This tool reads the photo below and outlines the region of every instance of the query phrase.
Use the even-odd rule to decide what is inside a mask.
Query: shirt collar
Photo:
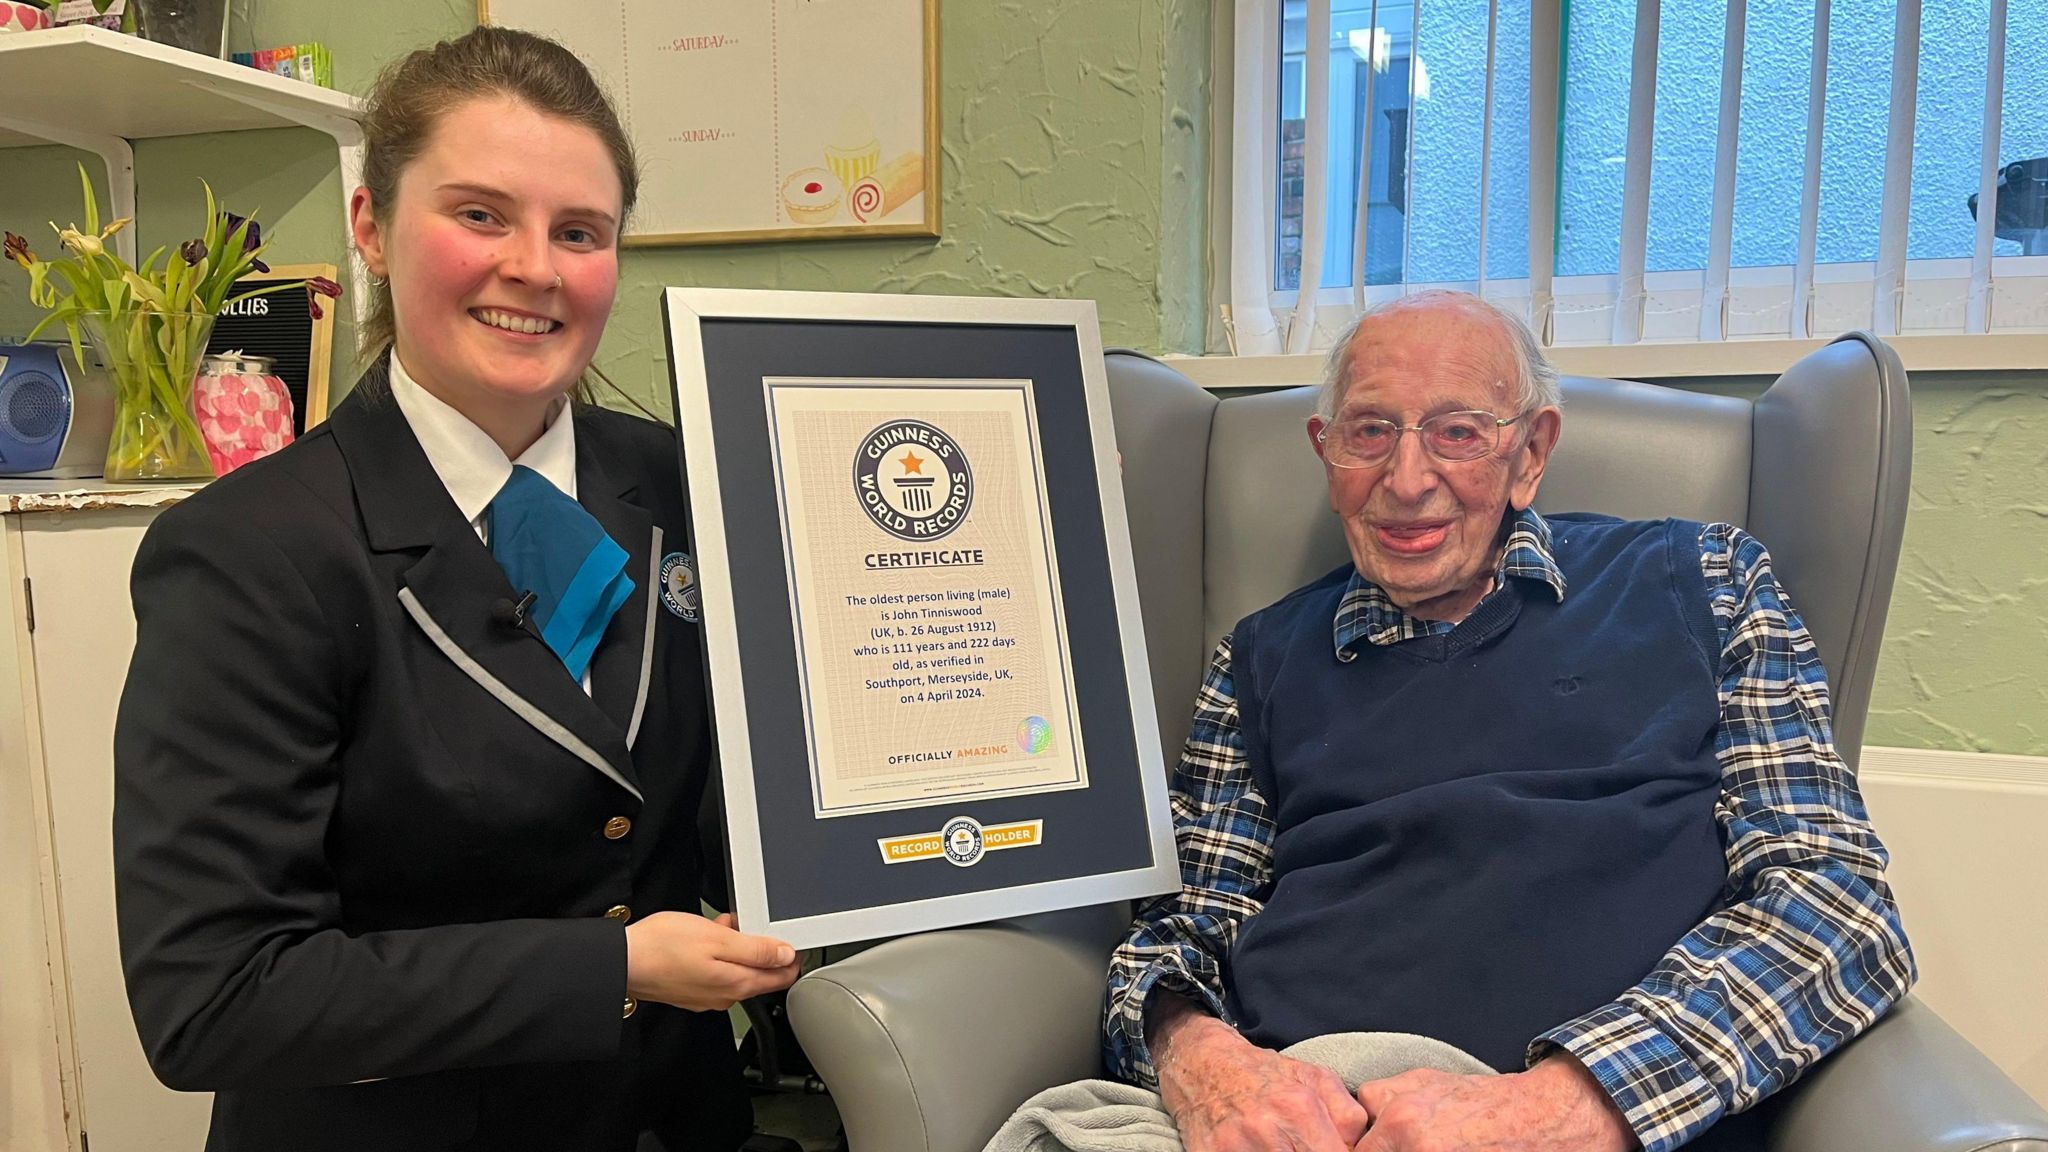
[[[1419,637],[1447,632],[1456,626],[1450,621],[1426,621],[1410,616],[1394,604],[1384,591],[1354,569],[1333,620],[1333,644],[1339,660],[1349,660],[1359,639],[1380,647]],[[1566,582],[1551,553],[1552,535],[1548,522],[1531,509],[1516,514],[1496,570],[1495,589],[1488,597],[1499,594],[1509,576],[1546,584],[1560,603],[1565,596]]]
[[[560,401],[551,416],[548,428],[516,461],[510,460],[492,438],[460,412],[424,388],[409,374],[395,352],[390,358],[389,386],[392,396],[411,427],[428,460],[465,519],[475,523],[510,477],[514,463],[533,469],[573,500],[577,497],[574,419],[566,418],[571,405]]]

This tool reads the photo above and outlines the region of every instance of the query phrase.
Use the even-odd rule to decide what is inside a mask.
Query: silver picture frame
[[[686,288],[664,291],[675,412],[688,499],[710,705],[721,778],[733,907],[742,930],[778,937],[801,949],[1159,895],[1180,887],[1165,771],[1094,302]],[[1091,725],[1086,788],[1032,799],[1062,805],[1041,846],[1003,858],[1030,858],[1033,876],[1024,882],[1002,881],[992,869],[921,863],[892,867],[875,863],[874,835],[813,814],[777,797],[795,786],[787,755],[769,760],[762,742],[806,721],[795,702],[762,704],[761,670],[790,654],[761,646],[764,633],[789,634],[791,605],[767,605],[755,579],[735,596],[734,547],[759,548],[735,534],[783,531],[756,514],[738,528],[729,512],[756,484],[727,484],[735,468],[761,468],[766,425],[745,414],[768,376],[957,378],[974,374],[947,357],[948,346],[1000,357],[1004,340],[1031,346],[1054,370],[1034,383],[1045,404],[1060,404],[1063,459],[1090,470],[1100,516],[1080,515],[1057,527],[1092,558],[1099,542],[1108,577],[1066,589],[1067,618],[1086,600],[1095,612],[1088,673],[1096,684],[1121,679],[1121,693],[1083,690],[1079,704]],[[831,898],[785,897],[784,890],[820,882],[819,871],[842,878],[845,889]],[[952,808],[923,806],[918,818],[936,828]],[[1118,853],[1118,864],[1100,869],[1089,861],[1095,850]],[[793,852],[806,857],[799,874],[786,861]],[[731,348],[750,340],[759,351],[740,355]],[[1113,638],[1098,623],[1113,616]],[[1121,670],[1097,666],[1113,656]],[[907,896],[897,877],[914,879]]]

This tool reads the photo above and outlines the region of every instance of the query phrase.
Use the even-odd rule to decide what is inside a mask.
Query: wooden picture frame
[[[938,0],[704,0],[684,6],[661,0],[478,0],[479,23],[526,29],[558,40],[586,63],[611,95],[641,163],[640,199],[621,242],[626,248],[884,237],[940,236]],[[916,80],[899,75],[913,59],[922,72]],[[913,27],[920,43],[901,43]]]

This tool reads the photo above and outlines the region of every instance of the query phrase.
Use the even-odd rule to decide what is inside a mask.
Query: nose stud
[[[561,275],[557,274],[553,282],[553,287],[558,289],[562,286],[563,282]]]

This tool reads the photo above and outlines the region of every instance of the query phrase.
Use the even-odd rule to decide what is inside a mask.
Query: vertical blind
[[[1784,165],[1798,168],[1797,243],[1789,261],[1769,268],[1733,268],[1746,43],[1752,24],[1747,0],[1728,0],[1720,35],[1719,101],[1713,110],[1712,172],[1689,176],[1711,186],[1704,252],[1696,266],[1656,271],[1647,261],[1656,163],[1660,0],[1608,0],[1624,18],[1632,2],[1617,260],[1612,275],[1559,275],[1561,82],[1569,33],[1565,0],[1528,0],[1504,14],[1502,0],[1485,0],[1483,96],[1472,165],[1478,190],[1476,278],[1445,284],[1478,292],[1522,310],[1545,343],[1712,342],[1750,335],[1806,336],[1868,326],[1882,335],[1953,315],[1951,331],[1990,332],[1999,320],[2003,281],[2028,280],[2048,303],[2048,258],[1998,256],[2001,113],[2005,104],[2007,0],[1989,0],[1977,205],[1968,260],[1909,262],[1922,13],[1920,0],[1898,0],[1892,15],[1889,105],[1885,108],[1875,260],[1834,265],[1819,276],[1823,143],[1828,126],[1831,0],[1813,0],[1803,155]],[[1412,277],[1405,230],[1397,250],[1403,255],[1395,283],[1371,283],[1368,252],[1389,240],[1375,229],[1411,228],[1417,132],[1389,132],[1385,147],[1407,150],[1391,170],[1402,180],[1400,220],[1370,210],[1379,84],[1368,74],[1358,85],[1355,141],[1348,115],[1333,148],[1330,100],[1332,51],[1361,45],[1357,30],[1342,44],[1332,41],[1332,0],[1236,0],[1229,298],[1236,352],[1309,352],[1373,301],[1430,286]],[[1492,204],[1506,178],[1494,168],[1496,139],[1508,133],[1527,134],[1527,275],[1510,279],[1489,276]],[[1293,156],[1281,116],[1283,76],[1299,87],[1299,290],[1279,291],[1283,157]],[[1499,118],[1498,74],[1504,20],[1527,20],[1527,122]],[[1452,19],[1442,0],[1410,0],[1410,115],[1431,82],[1419,45],[1427,19]],[[1383,71],[1382,9],[1392,0],[1361,3],[1368,27],[1365,68]],[[1298,75],[1283,67],[1284,19],[1298,20],[1306,35]],[[1324,279],[1325,259],[1350,275],[1339,288]],[[1910,310],[1923,295],[1938,304],[1920,324]],[[1355,186],[1330,171],[1332,163],[1356,165]],[[1459,19],[1477,21],[1475,2],[1458,5]],[[1350,251],[1328,252],[1335,231]]]

